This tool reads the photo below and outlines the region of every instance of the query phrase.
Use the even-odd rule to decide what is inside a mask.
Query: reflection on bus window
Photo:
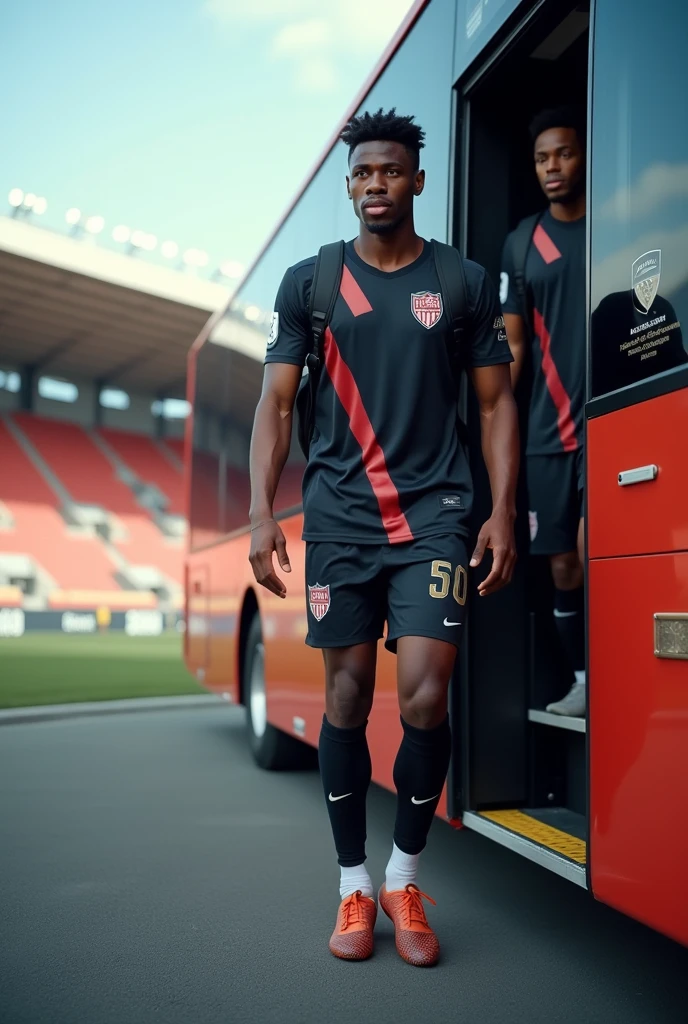
[[[628,386],[687,363],[683,326],[688,316],[688,135],[680,113],[688,82],[685,41],[688,30],[688,8],[685,3],[673,4],[670,32],[661,17],[648,17],[645,0],[626,0],[622,19],[615,3],[596,4],[595,30],[596,46],[614,46],[615,61],[595,61],[595,115],[592,121],[591,327],[590,344],[592,398]],[[673,103],[657,103],[657,96],[673,97]]]
[[[657,294],[646,313],[638,310],[633,291],[612,293],[604,298],[593,312],[591,320],[592,372],[592,394],[599,395],[633,384],[648,377],[688,363],[688,354],[685,349],[681,325],[673,305],[666,299]]]

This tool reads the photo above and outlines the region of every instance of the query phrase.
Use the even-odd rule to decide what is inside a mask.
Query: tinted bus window
[[[688,68],[685,41],[688,36],[688,9],[674,0],[659,0],[650,8],[640,0],[629,0],[624,4],[598,3],[595,24],[594,88],[592,131],[592,192],[591,389],[593,397],[632,384],[659,373],[669,373],[688,362],[688,135],[685,124],[688,101]]]
[[[328,157],[201,350],[197,356],[192,476],[191,545],[194,549],[247,526],[250,495],[248,452],[253,419],[262,384],[264,355],[269,334],[274,298],[286,268],[316,253],[321,243],[355,236],[358,227],[345,191],[346,149],[337,144]],[[361,109],[396,108],[400,112],[412,112],[428,135],[421,162],[427,173],[426,189],[416,206],[416,223],[420,233],[443,240],[447,237],[453,34],[455,14],[455,0],[433,0],[364,102]],[[295,437],[274,505],[276,514],[292,510],[300,504],[304,461]]]
[[[454,64],[454,78],[458,79],[484,46],[493,38],[494,34],[519,4],[520,0],[458,0],[456,22],[456,38]]]

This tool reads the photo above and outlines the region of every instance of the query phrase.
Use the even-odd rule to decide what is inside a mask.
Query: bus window
[[[596,102],[593,126],[592,237],[591,397],[599,396],[661,373],[669,373],[688,362],[688,166],[688,137],[684,129],[685,111],[678,98],[686,89],[685,41],[688,22],[685,8],[674,7],[671,32],[661,18],[650,18],[641,32],[635,19],[645,10],[639,0],[631,0],[620,20],[602,3],[597,15],[601,31],[614,40],[615,59],[612,67],[603,60],[596,65]],[[656,101],[658,96],[676,96],[676,105]]]

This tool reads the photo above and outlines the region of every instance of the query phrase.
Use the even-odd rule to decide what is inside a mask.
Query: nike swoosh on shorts
[[[418,805],[425,804],[423,803],[429,802],[438,798],[441,794],[436,794],[438,795],[432,797],[419,800],[413,796],[412,796],[411,800],[413,804]]]
[[[329,802],[335,802],[351,795],[353,793],[348,793],[338,796],[333,796],[331,792],[329,794]]]

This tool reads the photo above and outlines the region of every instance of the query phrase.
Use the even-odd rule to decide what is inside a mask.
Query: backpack
[[[543,215],[542,211],[524,218],[513,231],[511,244],[514,269],[514,287],[521,306],[523,320],[532,336],[533,328],[530,304],[528,300],[525,278],[526,261],[534,233]]]
[[[305,368],[296,397],[298,440],[302,451],[307,460],[314,429],[316,393],[322,367],[322,339],[329,324],[340,287],[344,260],[344,242],[340,241],[321,246],[316,261],[308,309],[312,332],[312,348],[306,357]],[[447,316],[452,328],[452,356],[455,379],[459,381],[462,367],[464,333],[468,314],[466,281],[462,257],[455,248],[432,239],[431,244],[434,261]],[[467,431],[459,416],[457,407],[457,429],[461,443],[465,444]]]

